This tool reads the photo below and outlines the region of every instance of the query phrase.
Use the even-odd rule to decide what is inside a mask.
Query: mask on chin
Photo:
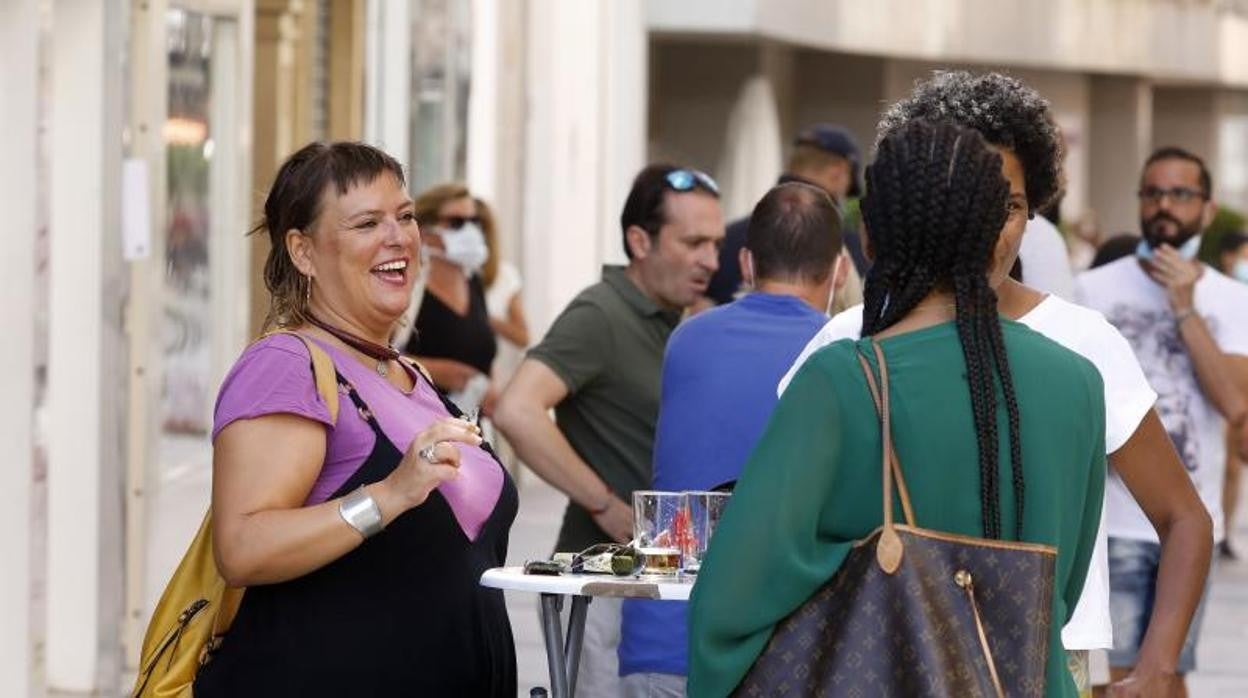
[[[1201,236],[1197,235],[1185,241],[1177,250],[1184,259],[1190,261],[1195,259],[1199,251],[1201,244]],[[1141,240],[1136,249],[1136,257],[1143,260],[1149,260],[1153,258],[1154,254],[1154,247],[1150,244],[1148,240]]]
[[[1152,218],[1141,222],[1141,230],[1143,234],[1143,239],[1137,247],[1136,254],[1138,258],[1145,260],[1151,259],[1156,248],[1163,244],[1169,245],[1177,250],[1183,258],[1190,261],[1196,258],[1201,242],[1201,235],[1200,222],[1196,221],[1187,225],[1165,212],[1160,212]],[[1169,221],[1174,225],[1176,234],[1174,239],[1167,239],[1155,230],[1161,221]]]
[[[834,263],[831,278],[832,282],[827,303],[824,311],[827,316],[831,317],[833,314],[833,307],[835,303],[836,295],[836,280],[839,276],[842,264],[845,263],[845,254],[838,254]]]
[[[489,258],[489,250],[480,227],[473,223],[466,223],[456,230],[439,229],[444,246],[443,250],[430,249],[431,254],[439,256],[460,267],[466,275],[470,276],[479,272]]]
[[[1248,260],[1244,260],[1240,259],[1234,266],[1231,271],[1231,276],[1241,282],[1248,284]]]

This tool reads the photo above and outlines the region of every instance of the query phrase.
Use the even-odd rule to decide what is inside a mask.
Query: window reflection
[[[411,0],[412,34],[411,153],[411,190],[416,193],[446,180],[463,180],[465,176],[468,97],[470,82],[470,33],[471,21],[469,0]]]
[[[168,117],[163,130],[167,151],[167,218],[165,232],[165,289],[162,321],[164,373],[161,392],[163,428],[169,433],[206,434],[210,426],[211,324],[211,300],[209,259],[211,220],[210,166],[214,148],[211,132],[213,18],[175,8],[167,13],[168,31]]]

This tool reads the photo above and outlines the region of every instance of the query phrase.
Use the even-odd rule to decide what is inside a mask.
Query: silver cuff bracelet
[[[339,512],[344,521],[354,528],[366,539],[382,531],[382,515],[374,498],[361,487],[344,497],[339,503]]]

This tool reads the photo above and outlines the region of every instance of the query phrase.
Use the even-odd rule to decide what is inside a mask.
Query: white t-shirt
[[[1068,301],[1074,301],[1074,281],[1069,252],[1062,234],[1055,225],[1042,216],[1035,216],[1027,222],[1019,253],[1022,264],[1023,282],[1030,287],[1048,294],[1056,295]]]
[[[485,291],[487,311],[492,318],[506,319],[509,313],[511,301],[522,288],[522,282],[518,269],[508,261],[500,261],[494,281]]]
[[[1148,276],[1133,255],[1077,276],[1076,290],[1081,302],[1100,311],[1128,339],[1152,387],[1158,392],[1157,411],[1213,521],[1214,540],[1219,543],[1224,537],[1222,494],[1226,454],[1225,421],[1202,392],[1163,288]],[[1195,288],[1195,309],[1204,319],[1215,342],[1225,354],[1248,355],[1248,288],[1206,266]],[[1112,537],[1158,542],[1156,532],[1121,480],[1112,474],[1107,486],[1108,531]]]
[[[1106,414],[1106,451],[1111,454],[1121,448],[1136,430],[1157,399],[1127,341],[1097,312],[1050,295],[1018,321],[1026,326],[1091,361],[1101,374],[1104,386]],[[1080,598],[1062,632],[1063,646],[1070,650],[1100,649],[1112,647],[1112,626],[1109,610],[1109,589],[1107,547],[1107,504],[1103,509],[1092,556]],[[778,393],[782,393],[803,363],[820,348],[840,339],[860,337],[862,306],[855,306],[835,316],[811,340],[779,384]]]

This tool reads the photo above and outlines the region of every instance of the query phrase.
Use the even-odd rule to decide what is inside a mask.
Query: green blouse
[[[775,626],[835,574],[851,545],[881,524],[880,426],[851,340],[841,340],[812,355],[787,389],[742,473],[731,503],[719,524],[691,598],[688,690],[690,696],[722,696],[735,688],[765,646]],[[1003,331],[1019,407],[1025,489],[1024,540],[1058,547],[1048,665],[1048,696],[1077,696],[1059,635],[1081,592],[1099,523],[1105,473],[1103,387],[1093,364],[1019,323],[1003,320]],[[982,537],[978,455],[963,354],[953,322],[880,340],[889,367],[894,438],[919,527]],[[1009,460],[1007,417],[998,386],[1002,530],[1012,537],[1017,516]],[[864,352],[875,361],[864,339]]]

